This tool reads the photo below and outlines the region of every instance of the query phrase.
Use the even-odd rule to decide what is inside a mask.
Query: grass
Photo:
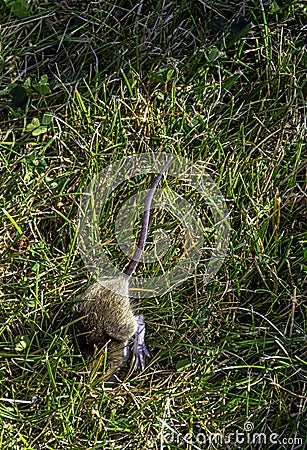
[[[7,449],[138,449],[225,448],[227,442],[218,443],[219,433],[234,448],[294,449],[306,447],[306,217],[306,49],[304,35],[307,12],[303,1],[254,2],[132,2],[119,0],[114,4],[106,2],[74,3],[69,2],[1,3],[0,80],[2,105],[0,111],[0,254],[0,335],[0,448]],[[144,372],[127,375],[124,369],[117,384],[105,383],[99,375],[89,374],[75,345],[71,309],[76,297],[92,280],[76,247],[76,215],[81,196],[92,177],[110,163],[129,155],[152,152],[166,151],[195,162],[199,160],[225,197],[230,214],[231,240],[229,252],[220,270],[205,286],[201,278],[206,262],[201,259],[196,274],[164,296],[140,300],[135,307],[146,315],[148,347],[152,356]],[[101,239],[108,244],[114,263],[123,268],[126,261],[118,248],[113,231],[117,213],[126,198],[150,186],[146,176],[119,187],[105,205],[101,221]],[[181,225],[172,214],[154,210],[151,229],[163,228],[173,241],[170,256],[176,259],[176,247],[182,248]],[[191,189],[172,178],[168,186],[185,196],[201,217],[208,212],[203,201]],[[159,264],[152,263],[140,268],[149,278],[161,273]],[[258,441],[255,433],[264,433],[267,443]],[[272,444],[272,433],[278,433],[279,443]],[[164,258],[165,267],[171,267],[173,260]]]

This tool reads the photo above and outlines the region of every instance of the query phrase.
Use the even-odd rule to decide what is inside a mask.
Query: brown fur
[[[117,293],[97,282],[87,288],[87,290],[78,298],[79,302],[74,307],[74,314],[76,318],[80,318],[77,327],[80,334],[79,337],[80,346],[84,348],[86,357],[94,357],[96,352],[107,346],[107,363],[106,376],[109,376],[117,370],[124,360],[124,351],[128,340],[135,334],[137,327],[137,322],[136,318],[133,314],[128,294],[128,281],[124,278],[120,277],[111,281],[110,288],[115,286],[122,291],[122,295]]]

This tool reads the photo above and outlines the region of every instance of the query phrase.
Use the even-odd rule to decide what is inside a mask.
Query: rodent
[[[123,363],[128,340],[135,334],[133,352],[135,363],[134,368],[136,369],[140,366],[143,371],[145,367],[145,356],[150,356],[145,344],[145,328],[144,317],[134,315],[129,295],[129,281],[139,262],[145,245],[149,223],[151,202],[159,182],[173,159],[170,157],[153,183],[146,198],[141,223],[142,227],[136,249],[132,259],[119,277],[114,278],[109,281],[110,290],[98,281],[91,285],[78,297],[78,301],[73,308],[74,317],[79,319],[76,324],[79,335],[79,344],[81,337],[84,356],[94,358],[90,366],[95,367],[95,354],[107,346],[107,358],[105,375],[106,380],[112,376]]]

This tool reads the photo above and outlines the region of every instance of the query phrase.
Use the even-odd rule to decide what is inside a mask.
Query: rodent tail
[[[134,272],[139,262],[145,245],[147,234],[149,222],[150,214],[150,208],[154,194],[161,179],[163,175],[169,166],[173,158],[172,156],[171,156],[161,170],[161,171],[157,177],[154,181],[149,191],[145,201],[145,205],[141,223],[142,223],[142,227],[136,249],[132,259],[125,269],[124,268],[124,273],[129,276]]]

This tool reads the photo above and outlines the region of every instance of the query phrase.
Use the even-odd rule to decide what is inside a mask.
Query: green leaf
[[[53,121],[53,116],[51,112],[47,112],[45,113],[44,114],[42,120],[42,125],[47,126],[49,126]]]
[[[23,18],[29,16],[29,10],[27,0],[4,0],[6,4],[11,10],[18,18]]]
[[[37,261],[31,268],[32,271],[34,272],[38,272],[38,271],[40,267],[40,265]]]
[[[24,335],[20,335],[22,336],[17,336],[14,341],[15,345],[15,351],[20,352],[24,351],[25,350],[29,347],[30,340],[28,336]]]
[[[47,132],[48,128],[45,126],[39,126],[39,127],[34,130],[33,129],[32,136],[38,136]]]
[[[10,94],[11,98],[10,105],[13,107],[19,107],[23,108],[26,106],[27,100],[27,96],[26,91],[23,86],[19,85],[14,85],[13,83],[10,88]]]
[[[24,82],[23,84],[25,88],[30,88],[31,86],[31,79],[29,76]]]
[[[49,75],[45,74],[43,76],[42,74],[41,80],[40,78],[39,84],[47,84],[48,82],[48,76]]]
[[[38,118],[33,118],[31,122],[31,123],[26,126],[26,131],[32,131],[40,126],[40,122]]]
[[[220,56],[224,56],[224,52],[222,52],[215,46],[213,46],[209,49],[208,54],[208,58],[210,62],[213,62],[219,59]]]
[[[43,96],[51,93],[51,89],[50,88],[47,84],[43,84],[37,83],[38,84],[34,84],[33,87],[37,92]]]
[[[163,92],[159,91],[156,93],[156,98],[159,100],[164,100],[164,96]]]
[[[174,70],[173,69],[169,69],[167,72],[166,78],[168,82],[169,81],[173,78],[174,72]]]
[[[209,308],[205,306],[200,306],[197,312],[197,319],[199,323],[203,325],[207,323],[212,314],[210,309]]]
[[[38,136],[47,132],[48,128],[45,126],[39,126],[39,127],[35,129],[32,133],[33,136]]]
[[[47,132],[48,128],[46,125],[41,124],[38,118],[33,118],[35,119],[32,119],[31,123],[26,126],[26,131],[32,132],[33,137],[34,136],[38,136]]]
[[[38,83],[34,84],[33,87],[38,93],[42,95],[46,95],[51,93],[51,90],[48,84],[48,75],[46,74],[44,74],[40,79]]]

